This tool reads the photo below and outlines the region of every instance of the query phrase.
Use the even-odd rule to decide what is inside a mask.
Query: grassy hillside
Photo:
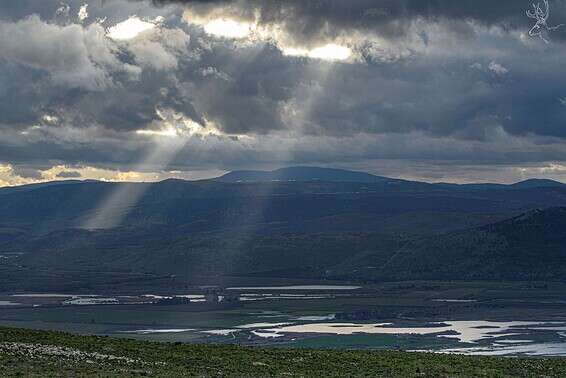
[[[103,376],[108,377],[147,376],[169,377],[192,376],[296,376],[319,377],[326,376],[445,377],[557,377],[566,374],[566,358],[545,359],[473,357],[450,355],[397,352],[389,352],[301,350],[245,348],[234,346],[205,346],[182,344],[153,343],[122,339],[79,336],[55,332],[0,328],[0,371],[4,377],[19,376]]]

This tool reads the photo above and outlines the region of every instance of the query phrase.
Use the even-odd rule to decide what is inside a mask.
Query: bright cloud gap
[[[132,39],[136,37],[140,34],[147,31],[154,29],[158,24],[159,20],[149,21],[145,21],[134,15],[128,19],[113,26],[108,29],[108,37],[115,40],[127,40]]]
[[[309,50],[301,48],[283,48],[283,54],[289,56],[308,57],[308,58],[325,60],[332,61],[342,61],[346,60],[351,57],[352,53],[351,49],[347,47],[336,44],[329,44]]]
[[[236,39],[247,38],[251,33],[252,29],[252,25],[248,23],[242,23],[231,20],[223,19],[217,19],[209,22],[204,25],[204,31],[208,34],[219,37]]]
[[[193,19],[189,16],[185,19],[191,23],[201,25],[206,33],[212,36],[223,38],[232,39],[257,38],[266,40],[271,39],[277,42],[284,55],[331,61],[346,61],[353,55],[352,50],[348,47],[333,43],[328,44],[309,49],[301,47],[288,47],[278,40],[277,35],[278,34],[266,29],[260,28],[255,24],[227,19],[215,19],[204,21],[197,19]]]

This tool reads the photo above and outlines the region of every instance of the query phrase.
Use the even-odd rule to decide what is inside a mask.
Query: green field
[[[144,376],[170,377],[191,376],[293,376],[316,377],[341,376],[435,377],[558,377],[566,375],[566,358],[542,359],[475,357],[435,354],[396,352],[343,351],[306,349],[267,349],[233,346],[216,346],[146,342],[106,337],[80,336],[57,332],[28,330],[8,328],[0,328],[0,371],[2,376],[10,377],[15,376],[103,376],[107,377]]]

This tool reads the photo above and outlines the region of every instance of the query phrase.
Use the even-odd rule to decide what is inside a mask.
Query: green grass
[[[3,377],[22,376],[28,377],[69,376],[95,376],[114,377],[145,376],[168,377],[195,376],[225,376],[242,377],[271,376],[342,377],[347,376],[428,377],[557,377],[566,375],[566,359],[497,358],[398,352],[344,351],[305,349],[265,349],[244,347],[157,343],[105,337],[80,336],[57,332],[28,330],[8,328],[0,328],[0,373]],[[96,352],[107,356],[126,357],[135,361],[119,359],[112,360],[88,357],[56,356],[39,353],[32,355],[28,352],[14,352],[13,346],[15,342],[24,344],[59,346],[90,353]]]
[[[361,350],[365,349],[378,350],[426,350],[439,349],[439,347],[446,348],[462,346],[457,341],[434,336],[412,335],[360,334],[348,335],[328,335],[307,337],[298,339],[288,346],[295,348],[336,349]],[[285,347],[285,342],[281,344]]]

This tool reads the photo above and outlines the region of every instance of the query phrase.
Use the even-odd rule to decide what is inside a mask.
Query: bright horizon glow
[[[343,61],[348,59],[352,54],[351,49],[347,47],[335,44],[329,44],[322,46],[309,50],[301,48],[283,48],[283,55],[293,56],[306,57],[314,59],[318,59],[330,61]]]
[[[250,35],[252,30],[252,25],[248,23],[243,23],[232,20],[222,19],[217,19],[209,22],[204,25],[204,29],[206,33],[212,35],[220,37],[236,39],[244,38]]]
[[[109,28],[107,34],[111,39],[118,40],[127,40],[132,39],[136,37],[140,34],[144,32],[152,29],[156,27],[156,23],[141,20],[140,18],[134,15],[128,19],[117,24]]]
[[[0,164],[0,188],[5,187],[14,187],[45,182],[51,182],[73,180],[93,180],[105,182],[158,182],[166,179],[173,178],[188,180],[199,180],[217,177],[228,172],[224,169],[182,170],[162,170],[157,167],[122,167],[122,170],[92,166],[75,166],[57,165],[45,170],[38,170],[42,177],[28,178],[18,176],[13,166]],[[77,174],[68,176],[63,174],[71,172]]]

